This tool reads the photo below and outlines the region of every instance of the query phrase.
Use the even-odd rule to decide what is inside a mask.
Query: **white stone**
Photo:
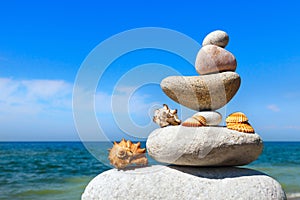
[[[229,37],[227,33],[223,31],[219,30],[217,30],[208,34],[204,39],[202,43],[202,46],[211,45],[215,45],[223,48],[227,45],[229,41]]]
[[[263,144],[262,140],[258,134],[252,134],[239,132],[234,130],[230,130],[225,127],[195,127],[171,126],[170,127],[160,128],[153,131],[148,137],[146,145],[148,153],[152,158],[159,162],[171,164],[193,166],[239,166],[248,164],[257,159],[261,153],[263,148]]]
[[[277,200],[286,199],[285,193],[278,182],[270,177],[260,172],[254,170],[248,169],[230,167],[224,168],[205,168],[166,166],[155,165],[150,167],[126,169],[126,171],[114,169],[104,172],[93,179],[86,188],[82,196],[82,200],[128,200],[137,199],[154,200],[158,199],[169,200],[194,200],[198,199],[205,200],[242,200],[246,199],[257,200],[263,200],[268,199]]]
[[[213,111],[200,111],[202,112],[198,112],[195,114],[193,115],[196,116],[200,115],[203,116],[206,120],[206,124],[210,126],[218,125],[220,124],[222,120],[222,116],[219,112]]]

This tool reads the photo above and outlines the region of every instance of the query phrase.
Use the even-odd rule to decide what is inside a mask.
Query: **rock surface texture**
[[[235,71],[236,69],[237,64],[236,59],[234,55],[228,51],[220,47],[213,45],[208,45],[201,48],[197,55],[195,65],[196,71],[200,74],[204,75],[206,74],[217,73],[225,71]]]
[[[149,136],[146,144],[149,155],[154,159],[160,162],[171,164],[193,166],[236,166],[245,165],[257,159],[261,153],[263,148],[263,143],[261,138],[256,134],[248,134],[230,130],[224,127],[201,127],[193,128],[195,127],[172,126],[170,127],[155,129]]]
[[[91,181],[86,188],[82,196],[82,200],[111,200],[120,199],[124,200],[141,199],[146,199],[183,200],[181,199],[190,200],[210,200],[214,199],[223,200],[235,200],[240,199],[263,200],[267,199],[278,200],[285,200],[286,196],[279,183],[270,177],[260,172],[248,169],[230,167],[216,168],[199,168],[174,166],[172,167],[155,165],[150,167],[140,168],[132,168],[125,171],[113,169],[100,174]]]
[[[199,76],[171,76],[163,79],[160,85],[164,93],[169,97],[176,102],[185,106],[191,109],[199,111],[208,110],[215,110],[220,108],[227,104],[231,100],[238,90],[240,86],[241,81],[240,77],[237,73],[233,72],[224,72],[222,73]]]

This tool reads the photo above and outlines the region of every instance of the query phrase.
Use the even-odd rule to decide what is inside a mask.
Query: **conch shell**
[[[227,128],[233,130],[235,130],[241,132],[249,133],[253,133],[255,132],[252,126],[247,122],[243,123],[227,123]]]
[[[226,123],[240,123],[247,122],[248,120],[247,116],[244,113],[240,112],[236,112],[231,114],[226,118]]]
[[[197,127],[206,126],[206,120],[203,116],[199,115],[195,115],[197,116],[193,116],[189,118],[182,123],[182,126],[191,127]]]
[[[114,142],[113,148],[109,149],[109,153],[108,160],[109,158],[111,164],[117,168],[120,169],[124,168],[127,166],[131,164],[142,165],[147,165],[148,163],[148,159],[147,159],[145,154],[146,150],[145,148],[140,148],[140,142],[139,142],[135,144],[133,143],[129,140],[122,139],[121,143]]]
[[[228,129],[235,130],[240,132],[249,133],[253,133],[255,132],[252,126],[249,124],[247,116],[244,113],[240,112],[236,112],[231,114],[226,118],[226,124]]]
[[[153,120],[156,123],[162,128],[171,125],[180,125],[181,121],[178,117],[177,114],[177,109],[173,110],[169,109],[169,107],[165,104],[163,104],[163,108],[162,108],[155,110]]]

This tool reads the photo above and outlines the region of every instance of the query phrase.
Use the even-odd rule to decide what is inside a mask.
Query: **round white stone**
[[[215,45],[223,48],[227,45],[229,41],[229,37],[227,33],[223,31],[219,30],[217,30],[208,34],[204,39],[202,43],[202,46],[211,45]]]

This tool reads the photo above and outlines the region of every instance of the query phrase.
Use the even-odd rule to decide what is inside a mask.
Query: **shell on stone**
[[[129,140],[122,139],[120,143],[114,142],[113,148],[109,149],[109,154],[108,158],[111,164],[117,168],[120,169],[124,168],[129,165],[132,164],[143,165],[147,165],[148,163],[148,159],[147,159],[145,154],[146,150],[145,148],[140,148],[140,142],[136,143],[133,143]]]
[[[242,122],[244,123],[227,123],[227,128],[233,130],[239,131],[240,132],[249,133],[253,133],[255,132],[252,126],[247,122]]]
[[[206,125],[209,126],[215,126],[221,123],[222,119],[222,115],[218,112],[214,111],[200,111],[202,112],[198,112],[193,115],[193,116],[197,116],[199,115],[203,116],[206,120]]]
[[[247,122],[248,120],[247,116],[244,113],[240,112],[236,112],[231,114],[226,118],[226,123],[240,123]]]
[[[195,116],[193,116],[185,120],[182,124],[182,126],[191,127],[197,127],[206,126],[206,120],[203,116],[199,115]]]
[[[171,125],[180,125],[181,123],[181,119],[180,121],[177,115],[177,109],[173,110],[172,110],[165,104],[163,104],[163,108],[162,108],[155,110],[153,118],[153,121],[158,124],[161,128]]]

